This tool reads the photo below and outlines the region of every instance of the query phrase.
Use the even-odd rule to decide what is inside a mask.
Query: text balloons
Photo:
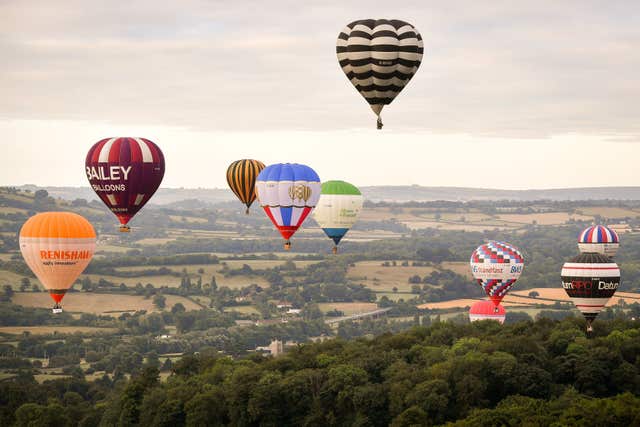
[[[101,140],[92,146],[86,157],[85,165],[87,177],[92,188],[109,209],[116,215],[122,225],[120,231],[129,231],[127,224],[131,219],[149,200],[159,187],[164,175],[165,165],[163,153],[156,144],[146,138],[115,137]]]
[[[19,242],[21,251],[26,263],[50,294],[56,303],[54,307],[54,312],[61,312],[60,303],[67,291],[90,262],[94,253],[96,242],[96,234],[91,224],[84,218],[77,214],[69,212],[47,212],[34,215],[26,221],[20,232]]]
[[[524,258],[521,252],[515,247],[508,243],[492,241],[478,247],[471,255],[470,263],[472,275],[481,286],[497,308],[501,301],[522,273],[524,266]]]
[[[597,253],[584,253],[573,258],[563,265],[561,273],[562,285],[573,303],[583,315],[587,322],[587,331],[593,330],[591,324],[610,299],[614,295],[620,284],[620,271],[618,265],[608,256]]]

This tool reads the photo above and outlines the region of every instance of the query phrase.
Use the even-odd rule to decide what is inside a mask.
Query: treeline
[[[89,384],[81,377],[46,382],[43,386],[37,386],[27,370],[18,368],[17,377],[0,382],[0,425],[109,425],[190,426],[225,425],[242,426],[265,425],[289,426],[308,425],[346,426],[424,426],[452,423],[456,425],[637,425],[640,418],[640,331],[635,321],[597,321],[592,337],[585,336],[583,319],[569,318],[562,321],[541,320],[502,326],[490,321],[462,325],[437,322],[428,327],[416,327],[406,332],[350,341],[336,339],[294,347],[283,356],[274,358],[257,354],[234,360],[205,347],[173,363],[169,380],[161,383],[157,358],[129,357],[140,367],[131,378],[106,376]]]

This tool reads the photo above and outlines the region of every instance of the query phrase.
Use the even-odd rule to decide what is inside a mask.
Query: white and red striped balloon
[[[619,236],[615,231],[605,226],[598,225],[588,227],[581,232],[578,239],[578,247],[581,253],[593,252],[598,253],[612,257],[615,257],[619,248]]]

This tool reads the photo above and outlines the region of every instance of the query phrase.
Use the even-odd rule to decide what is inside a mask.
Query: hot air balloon
[[[36,214],[27,220],[20,231],[19,242],[21,251],[26,263],[50,294],[55,302],[53,313],[61,312],[60,302],[67,291],[89,263],[94,253],[96,242],[96,234],[91,224],[84,218],[77,214],[69,212],[48,212]]]
[[[506,312],[503,306],[498,304],[497,308],[492,301],[483,300],[475,303],[470,307],[469,314],[469,318],[471,322],[482,320],[493,320],[497,321],[501,324],[503,324],[505,320],[506,316]]]
[[[232,162],[227,171],[227,181],[229,186],[242,203],[246,204],[246,214],[249,214],[249,209],[256,197],[255,192],[255,185],[258,174],[264,169],[265,165],[261,162],[257,160],[247,159],[244,159]]]
[[[585,318],[587,322],[587,331],[592,331],[592,322],[615,293],[620,283],[620,271],[618,265],[608,256],[597,253],[582,253],[564,264],[561,273],[562,285],[572,301]]]
[[[495,306],[495,310],[498,310],[498,306],[503,298],[513,285],[521,274],[524,267],[524,258],[520,251],[515,247],[508,243],[492,241],[479,246],[471,255],[470,263],[472,275],[483,288],[485,292],[493,302]]]
[[[120,231],[127,232],[131,229],[127,224],[136,213],[148,202],[160,185],[165,171],[165,165],[163,153],[156,144],[144,138],[117,137],[104,139],[94,144],[87,154],[85,163],[87,176],[92,188],[100,198],[118,218],[121,224]]]
[[[315,207],[320,196],[321,186],[320,180],[316,172],[308,166],[300,164],[279,163],[268,166],[262,170],[258,176],[256,184],[256,193],[260,204],[269,218],[286,241],[284,246],[285,250],[289,250],[291,245],[290,238],[297,230]]]
[[[404,88],[415,74],[420,65],[423,54],[423,40],[417,29],[409,23],[399,20],[375,19],[364,19],[355,21],[347,25],[338,36],[336,47],[337,58],[343,71],[359,93],[363,96],[377,116],[377,128],[381,129],[383,125],[380,116],[383,107],[391,103]]]
[[[619,238],[617,233],[613,230],[607,227],[600,225],[588,227],[581,232],[578,239],[578,247],[581,253],[585,253],[589,252],[598,253],[611,257],[615,257],[619,248]]]
[[[333,249],[333,254],[337,253],[337,246],[342,238],[355,223],[363,205],[363,197],[357,187],[343,181],[334,180],[322,183],[320,198],[313,214],[314,218],[318,223],[328,237],[334,241],[335,245]]]

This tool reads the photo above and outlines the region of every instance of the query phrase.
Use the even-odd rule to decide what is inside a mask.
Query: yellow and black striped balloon
[[[228,167],[227,174],[227,181],[231,189],[236,195],[247,207],[246,213],[249,214],[249,208],[256,198],[255,187],[256,179],[258,175],[265,167],[263,163],[257,160],[249,159],[235,161]]]

